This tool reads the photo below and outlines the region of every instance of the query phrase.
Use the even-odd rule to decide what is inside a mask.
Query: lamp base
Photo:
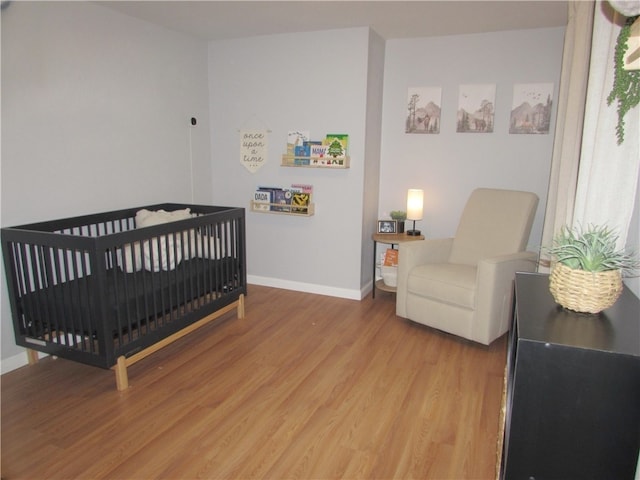
[[[408,230],[406,233],[407,235],[412,236],[417,236],[421,235],[421,231],[413,229],[414,230]]]

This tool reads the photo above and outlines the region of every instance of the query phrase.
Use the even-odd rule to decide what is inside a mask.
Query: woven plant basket
[[[556,302],[568,309],[584,313],[598,313],[614,304],[621,294],[623,289],[621,270],[613,270],[601,272],[591,272],[573,269],[557,262],[553,267],[550,277],[550,290]]]

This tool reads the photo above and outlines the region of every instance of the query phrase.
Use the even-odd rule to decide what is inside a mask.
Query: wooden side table
[[[405,233],[401,234],[393,234],[376,233],[372,234],[373,246],[373,277],[372,298],[375,298],[375,292],[376,288],[383,291],[392,292],[396,292],[396,288],[385,285],[382,279],[376,281],[377,255],[376,248],[378,243],[390,244],[392,248],[401,243],[411,241],[422,240],[426,239],[424,235],[410,236]]]

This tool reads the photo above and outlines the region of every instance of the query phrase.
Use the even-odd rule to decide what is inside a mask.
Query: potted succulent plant
[[[585,229],[564,227],[554,238],[551,246],[547,250],[554,260],[550,277],[550,290],[556,302],[568,309],[586,313],[598,313],[614,304],[622,292],[622,276],[638,268],[640,264],[636,256],[617,248],[618,235],[606,226],[590,226]]]
[[[407,215],[405,211],[397,210],[399,211],[391,211],[390,214],[391,219],[396,221],[397,223],[397,233],[404,233],[404,223],[406,219]]]

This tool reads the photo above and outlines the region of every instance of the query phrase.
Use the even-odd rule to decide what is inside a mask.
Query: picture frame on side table
[[[378,228],[377,233],[382,234],[397,234],[397,220],[378,220]]]

